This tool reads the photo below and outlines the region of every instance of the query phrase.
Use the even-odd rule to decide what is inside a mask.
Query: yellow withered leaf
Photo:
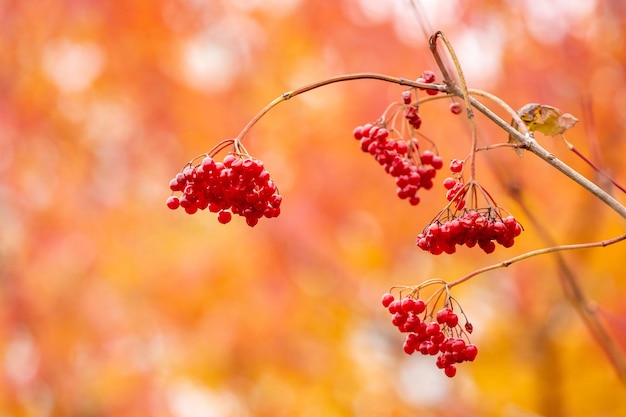
[[[539,132],[547,136],[554,136],[562,134],[568,129],[574,126],[579,120],[569,113],[563,113],[556,107],[534,103],[530,103],[525,105],[517,111],[520,118],[525,124],[530,133]],[[509,143],[514,143],[515,141],[513,137],[509,135]],[[515,121],[512,121],[511,125],[516,127]],[[518,154],[523,153],[518,148]]]
[[[540,132],[547,136],[555,136],[561,134],[576,124],[578,120],[577,118],[568,113],[563,113],[557,108],[552,106],[529,103],[518,110],[518,114],[527,127],[530,132]]]

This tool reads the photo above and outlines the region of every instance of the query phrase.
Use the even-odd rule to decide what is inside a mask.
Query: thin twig
[[[517,262],[537,256],[562,251],[585,249],[599,247],[604,247],[626,240],[626,234],[614,238],[596,242],[577,244],[554,246],[530,251],[504,261],[481,268],[474,271],[450,283],[449,286],[451,288],[464,282],[478,275],[497,269],[507,267]]]
[[[260,119],[277,105],[282,102],[286,101],[296,96],[321,87],[335,83],[355,80],[372,79],[428,90],[436,90],[442,92],[446,92],[446,86],[438,84],[424,83],[409,80],[404,78],[389,76],[389,75],[374,73],[354,73],[333,77],[298,88],[284,93],[273,100],[251,119],[237,136],[237,140],[241,140],[247,133]]]

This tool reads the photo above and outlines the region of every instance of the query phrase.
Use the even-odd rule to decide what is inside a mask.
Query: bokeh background
[[[454,256],[433,257],[415,248],[414,238],[444,205],[442,186],[422,194],[422,203],[415,208],[396,198],[394,181],[351,139],[353,127],[375,120],[390,102],[400,99],[402,87],[369,80],[332,85],[278,105],[245,139],[247,149],[266,164],[285,199],[281,216],[250,228],[239,218],[221,226],[210,212],[190,215],[165,208],[169,181],[185,163],[223,139],[233,137],[269,100],[293,88],[339,74],[368,71],[415,79],[425,69],[437,69],[426,45],[425,28],[404,0],[341,0],[330,2],[299,0],[0,0],[0,416],[169,416],[173,417],[320,416],[626,416],[626,393],[614,367],[565,296],[553,257],[536,258],[476,277],[453,291],[475,328],[472,340],[481,350],[475,363],[460,365],[456,378],[447,379],[430,358],[404,355],[400,336],[379,300],[392,285],[413,285],[434,277],[452,280],[478,268],[545,245],[524,211],[506,193],[514,185],[531,212],[559,244],[606,239],[624,233],[624,221],[584,191],[530,154],[521,159],[507,148],[479,154],[478,180],[527,227],[512,249],[498,248],[492,256],[464,249]],[[454,44],[470,86],[494,92],[517,109],[530,101],[553,105],[581,119],[567,139],[624,184],[626,145],[626,5],[616,0],[503,1],[424,1],[423,13],[433,29],[442,29]],[[624,245],[563,255],[619,351],[623,352],[626,335]],[[434,140],[445,161],[467,155],[470,135],[465,118],[451,115],[444,100],[422,107],[423,133]],[[595,175],[557,139],[537,137],[548,149],[592,179]],[[483,143],[506,142],[506,135],[478,116],[479,137]]]

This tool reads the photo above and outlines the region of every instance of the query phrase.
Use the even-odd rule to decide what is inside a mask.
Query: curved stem
[[[493,101],[506,111],[510,115],[517,126],[518,130],[524,135],[528,134],[527,126],[521,119],[516,111],[511,107],[503,100],[497,96],[483,90],[477,89],[468,89],[468,93],[472,95],[482,96],[489,99]]]
[[[422,83],[399,77],[395,77],[383,74],[373,73],[353,73],[329,78],[325,80],[306,85],[302,87],[284,93],[273,100],[251,119],[237,136],[236,140],[241,140],[258,121],[273,108],[280,103],[301,94],[333,83],[365,79],[372,79],[428,90],[435,90],[445,92],[447,88],[443,85]]]
[[[607,246],[626,240],[626,234],[611,239],[595,242],[581,244],[563,245],[550,247],[527,252],[507,260],[478,269],[448,284],[448,287],[451,288],[464,282],[480,274],[501,268],[507,267],[514,263],[536,256],[557,252],[569,250],[575,250]]]

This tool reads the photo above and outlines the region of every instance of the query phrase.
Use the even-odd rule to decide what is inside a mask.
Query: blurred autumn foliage
[[[0,416],[273,416],[626,416],[625,391],[613,367],[563,294],[554,260],[548,255],[482,275],[453,290],[476,329],[471,339],[481,348],[476,362],[463,365],[454,379],[447,379],[428,358],[404,355],[399,334],[378,300],[393,285],[412,285],[433,277],[452,280],[477,268],[546,245],[505,190],[516,188],[534,215],[559,244],[602,240],[623,233],[625,222],[591,196],[530,154],[521,159],[507,148],[479,154],[478,180],[527,227],[513,248],[487,255],[466,249],[453,256],[433,257],[415,247],[415,237],[445,203],[440,183],[415,208],[396,198],[394,182],[353,143],[352,128],[377,118],[390,101],[399,100],[402,87],[369,80],[332,85],[290,100],[270,112],[245,139],[247,150],[264,161],[284,196],[281,216],[249,229],[239,217],[224,227],[208,212],[192,216],[167,210],[168,181],[186,162],[225,138],[234,137],[257,111],[284,91],[341,73],[371,71],[414,79],[423,69],[436,69],[423,30],[406,0],[371,0],[320,2],[301,0],[1,0],[0,15]],[[626,183],[626,45],[626,5],[614,0],[561,0],[553,2],[480,0],[470,1],[422,1],[431,28],[443,30],[455,46],[470,86],[494,92],[516,109],[529,102],[551,104],[581,120],[567,139],[618,180]],[[563,255],[621,349],[626,345],[624,245],[567,253]],[[433,139],[445,161],[467,156],[470,135],[465,117],[450,115],[443,100],[422,108],[423,132]],[[556,138],[537,137],[544,146],[592,179],[594,173]],[[482,143],[505,142],[507,135],[478,116],[478,130]]]

